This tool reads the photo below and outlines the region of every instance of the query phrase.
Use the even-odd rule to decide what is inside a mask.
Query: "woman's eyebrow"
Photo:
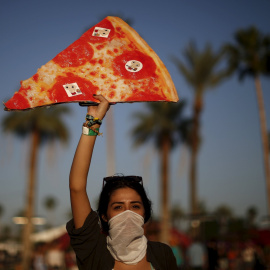
[[[142,204],[142,202],[140,201],[131,201],[133,202],[129,202],[133,204],[136,203]]]
[[[113,202],[110,204],[111,206],[115,204],[124,204],[124,202],[120,202],[122,201],[118,202]],[[132,201],[129,203],[133,204],[137,203],[142,204],[144,204],[140,201]]]
[[[124,204],[124,202],[113,202],[112,201],[111,206],[115,204]]]

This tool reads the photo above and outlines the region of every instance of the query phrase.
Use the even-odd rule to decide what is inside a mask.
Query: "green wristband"
[[[99,133],[99,128],[94,129],[98,131],[97,132],[93,131],[93,130],[83,126],[83,129],[82,134],[89,136],[97,136]]]

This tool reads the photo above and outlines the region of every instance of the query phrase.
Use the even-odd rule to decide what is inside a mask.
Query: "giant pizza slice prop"
[[[89,104],[99,102],[93,96],[93,94],[101,94],[107,98],[111,103],[128,102],[160,101],[177,102],[178,98],[177,93],[171,78],[165,66],[157,55],[135,30],[119,18],[109,16],[83,34],[81,37],[43,66],[30,78],[21,82],[21,86],[18,92],[15,92],[12,98],[5,103],[5,110],[22,110],[62,103],[76,102]]]

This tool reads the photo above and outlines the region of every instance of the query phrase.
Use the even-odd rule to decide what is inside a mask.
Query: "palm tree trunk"
[[[191,154],[190,175],[190,207],[191,215],[197,215],[198,213],[197,191],[197,161],[199,145],[200,120],[200,116],[202,109],[202,100],[201,96],[197,95],[195,98],[194,106],[193,127],[191,145]]]
[[[268,216],[270,216],[270,170],[269,149],[269,145],[267,131],[266,119],[264,106],[262,89],[260,80],[258,76],[256,76],[255,79],[255,85],[258,104],[260,122],[261,134],[262,144],[263,158],[264,162],[265,178],[266,184],[267,200],[267,204]]]
[[[191,215],[196,215],[197,213],[197,174],[197,154],[195,150],[192,150],[191,155],[190,175],[190,209]]]
[[[32,134],[32,146],[30,154],[29,175],[29,179],[27,188],[26,193],[27,191],[26,202],[26,216],[28,223],[24,226],[23,235],[23,270],[28,270],[30,269],[30,265],[31,253],[32,249],[30,237],[31,234],[33,229],[33,225],[31,221],[34,211],[35,194],[36,178],[36,171],[37,157],[39,141],[39,134],[35,129]]]
[[[107,176],[110,176],[115,174],[115,151],[114,144],[115,146],[114,131],[114,123],[113,110],[112,105],[111,107],[107,114],[106,121],[106,130],[107,136],[106,134],[107,142]]]
[[[168,139],[164,138],[162,142],[161,157],[161,215],[162,213],[161,220],[161,230],[160,241],[164,243],[169,243],[170,218],[169,207],[169,196],[168,198],[169,190],[169,159],[170,143]]]

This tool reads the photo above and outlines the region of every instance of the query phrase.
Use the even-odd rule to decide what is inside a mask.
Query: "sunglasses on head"
[[[124,176],[114,175],[116,176],[111,176],[103,178],[103,189],[105,185],[105,184],[111,181],[127,181],[141,183],[143,187],[143,180],[141,176]]]

